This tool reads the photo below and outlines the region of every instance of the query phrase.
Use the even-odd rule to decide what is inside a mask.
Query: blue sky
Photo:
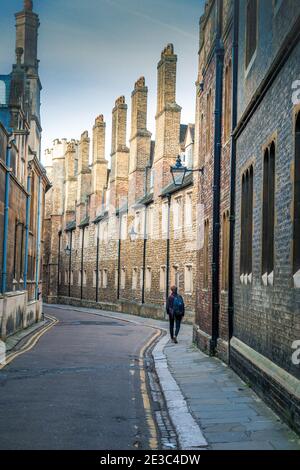
[[[90,134],[95,117],[103,113],[108,126],[106,151],[108,156],[110,151],[111,112],[116,98],[121,95],[125,95],[128,105],[134,83],[141,75],[145,76],[149,91],[148,127],[155,137],[156,86],[156,67],[162,50],[170,41],[174,44],[178,59],[177,101],[182,107],[182,123],[194,122],[195,106],[195,84],[197,73],[197,63],[199,19],[203,11],[203,0],[34,0],[34,11],[40,15],[39,46],[40,72],[43,87],[42,102],[43,148],[49,147],[54,139],[59,137],[78,138],[86,128]],[[23,0],[1,0],[0,26],[1,30],[0,63],[0,73],[9,73],[14,59],[15,38],[14,13],[22,9]],[[130,105],[128,117],[130,120]]]

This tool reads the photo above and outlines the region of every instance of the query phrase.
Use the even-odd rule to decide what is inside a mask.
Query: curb
[[[164,352],[164,349],[169,340],[168,336],[164,336],[155,347],[152,352],[155,364],[155,367],[166,403],[170,417],[177,434],[179,444],[182,450],[189,450],[202,449],[208,447],[208,444],[202,433],[200,428],[191,414],[189,410],[185,399],[177,383],[168,368],[167,358]]]

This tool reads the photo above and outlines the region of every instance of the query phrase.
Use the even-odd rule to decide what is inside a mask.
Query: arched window
[[[296,120],[295,131],[295,154],[294,187],[294,228],[293,241],[294,245],[293,256],[293,271],[295,275],[300,275],[300,112],[299,112]]]
[[[4,81],[2,80],[0,80],[0,105],[5,105],[7,104],[6,95],[6,85]]]
[[[224,114],[224,143],[226,143],[230,136],[231,124],[231,106],[232,84],[232,68],[231,61],[229,61],[229,63],[226,68],[225,71],[225,86],[224,107],[225,107]]]
[[[275,144],[273,141],[270,146],[265,150],[264,159],[263,191],[263,221],[262,244],[262,271],[263,281],[265,285],[269,284],[273,284],[274,258],[274,233],[275,199]]]
[[[245,172],[242,177],[241,200],[241,235],[240,258],[240,269],[241,281],[246,284],[252,280],[252,250],[253,228],[253,166],[251,165]]]

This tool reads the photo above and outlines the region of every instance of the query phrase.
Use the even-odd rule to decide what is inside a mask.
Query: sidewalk
[[[190,412],[203,434],[210,450],[300,450],[300,438],[271,411],[268,407],[234,372],[218,359],[206,356],[192,344],[192,325],[183,325],[180,334],[179,341],[177,345],[162,339],[161,351],[166,358],[169,370],[177,383]],[[113,317],[158,328],[168,331],[168,322],[130,315],[77,307],[52,305],[51,308],[61,308]],[[168,409],[172,407],[171,401],[165,392]]]

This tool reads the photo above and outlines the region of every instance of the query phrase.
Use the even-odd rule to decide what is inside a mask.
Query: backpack
[[[175,318],[179,318],[183,316],[184,314],[184,302],[182,296],[178,295],[177,294],[174,298],[173,307],[173,313],[175,317]]]

